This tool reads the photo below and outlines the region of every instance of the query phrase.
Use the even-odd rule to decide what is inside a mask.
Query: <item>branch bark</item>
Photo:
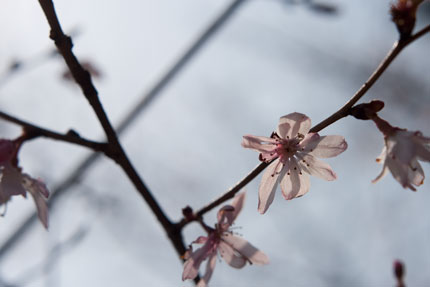
[[[17,118],[4,112],[0,111],[0,118],[20,126],[24,128],[25,131],[32,134],[32,138],[40,137],[40,136],[52,139],[70,143],[89,148],[93,150],[93,151],[106,153],[108,147],[107,143],[101,143],[85,139],[79,136],[79,134],[71,130],[65,134],[61,134],[41,127],[35,125]]]

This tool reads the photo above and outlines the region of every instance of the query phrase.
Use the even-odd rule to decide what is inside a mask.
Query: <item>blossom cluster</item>
[[[244,239],[234,234],[230,229],[233,223],[242,209],[245,197],[245,193],[238,193],[235,197],[232,204],[224,206],[219,210],[217,215],[218,223],[212,228],[204,226],[208,233],[208,236],[201,236],[194,241],[195,244],[202,244],[204,245],[193,252],[192,245],[185,255],[186,259],[182,276],[182,280],[193,279],[198,275],[199,268],[202,262],[207,259],[208,261],[205,274],[198,283],[198,287],[207,286],[208,282],[211,277],[216,264],[218,253],[231,267],[238,268],[243,268],[247,263],[261,265],[266,264],[270,261],[267,256]]]
[[[276,189],[280,185],[283,197],[288,200],[303,196],[309,191],[310,183],[309,174],[330,181],[335,180],[337,176],[330,166],[317,158],[333,158],[348,149],[344,137],[337,135],[320,136],[317,132],[311,132],[311,119],[302,113],[291,113],[280,118],[277,129],[270,137],[247,135],[243,136],[242,146],[259,152],[259,159],[268,164],[267,168],[262,177],[258,193],[259,197],[258,210],[261,214],[265,213],[274,200]],[[194,251],[191,244],[186,254],[182,280],[197,278],[199,267],[203,261],[207,259],[207,266],[203,277],[198,281],[198,286],[207,286],[208,282],[212,275],[218,254],[231,266],[235,268],[242,268],[247,262],[261,265],[269,262],[268,257],[245,240],[233,234],[230,228],[243,206],[245,193],[236,194],[232,205],[223,206],[218,212],[218,222],[213,229],[200,221],[209,236],[199,236],[192,244],[202,244],[203,246]],[[372,103],[358,105],[353,114],[356,118],[369,120],[373,120],[385,137],[385,145],[382,153],[376,161],[383,163],[383,170],[373,182],[379,181],[389,170],[395,179],[404,187],[416,191],[415,186],[422,185],[424,178],[423,170],[418,160],[430,161],[430,138],[425,137],[419,132],[412,132],[392,126],[387,122],[377,116],[377,112],[383,108],[383,102],[373,101]]]

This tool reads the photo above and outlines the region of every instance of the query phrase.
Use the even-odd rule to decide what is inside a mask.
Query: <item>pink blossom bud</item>
[[[395,260],[393,264],[393,268],[394,272],[396,278],[399,279],[403,278],[404,274],[404,267],[403,263],[399,260]]]

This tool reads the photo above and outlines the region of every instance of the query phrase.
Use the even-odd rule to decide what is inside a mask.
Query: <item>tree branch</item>
[[[366,92],[370,89],[396,57],[403,49],[411,43],[427,33],[430,32],[430,24],[415,34],[406,39],[395,42],[392,48],[376,69],[364,84],[360,88],[350,100],[341,108],[336,112],[326,119],[321,122],[310,130],[310,132],[318,132],[328,126],[340,119],[349,115],[349,112],[352,107],[360,98],[364,96]]]
[[[367,80],[347,103],[337,111],[327,118],[312,128],[311,128],[309,132],[315,133],[320,131],[326,127],[332,124],[340,119],[349,115],[350,110],[359,99],[364,96],[367,92],[379,78],[400,52],[408,45],[421,37],[430,31],[430,25],[429,25],[408,38],[397,41],[376,69]],[[263,162],[255,168],[244,178],[217,199],[199,210],[195,214],[189,218],[183,217],[177,224],[182,228],[192,221],[196,221],[206,213],[229,199],[233,198],[235,194],[239,192],[243,187],[251,181],[270,164]]]
[[[73,77],[77,83],[96,114],[106,134],[108,141],[110,157],[118,163],[129,178],[139,193],[144,199],[158,220],[165,230],[179,255],[183,255],[186,249],[181,236],[181,231],[176,229],[176,225],[172,224],[153,196],[148,188],[140,177],[128,158],[119,141],[117,135],[104,110],[98,97],[98,93],[91,80],[91,76],[82,66],[72,51],[73,44],[71,38],[63,33],[62,29],[56,14],[52,0],[38,0],[51,28],[50,37],[54,42],[65,61]]]
[[[183,70],[204,46],[234,14],[246,0],[232,0],[225,9],[218,14],[215,18],[192,43],[189,47],[170,67],[162,77],[152,86],[126,115],[120,122],[115,130],[118,135],[125,131],[126,129],[137,117],[163,90]],[[54,188],[49,200],[48,205],[53,206],[67,190],[77,183],[82,176],[98,158],[100,154],[92,153],[79,164],[70,175],[65,178],[58,186]],[[37,219],[37,214],[33,213],[14,231],[0,247],[0,260],[9,251],[10,251],[19,240],[28,231],[30,227]],[[183,235],[177,231],[182,229],[176,223],[174,229],[178,237]],[[197,283],[199,280],[199,275],[193,280]]]
[[[101,143],[88,140],[83,138],[79,136],[79,134],[71,130],[67,134],[62,134],[40,127],[25,121],[19,119],[15,117],[0,111],[0,118],[10,122],[18,125],[24,128],[26,132],[31,133],[32,137],[30,138],[35,138],[41,136],[52,139],[70,143],[89,148],[93,150],[93,151],[106,153],[108,145],[105,143]]]

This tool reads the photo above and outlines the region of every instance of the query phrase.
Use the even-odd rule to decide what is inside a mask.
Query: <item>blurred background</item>
[[[172,221],[181,219],[181,209],[187,205],[197,210],[232,186],[258,164],[258,154],[239,146],[243,134],[268,135],[276,128],[279,117],[295,111],[307,114],[315,124],[327,117],[345,103],[371,74],[398,36],[388,12],[390,1],[353,1],[331,0],[318,1],[256,0],[231,1],[165,0],[151,1],[55,0],[57,13],[65,31],[74,36],[74,51],[80,60],[91,65],[101,100],[113,123],[118,124],[146,97],[148,103],[121,134],[121,140],[138,171]],[[337,173],[339,179],[331,183],[312,177],[310,193],[301,198],[285,202],[279,190],[272,206],[263,217],[257,211],[257,192],[260,176],[248,185],[246,205],[236,223],[238,232],[270,257],[268,266],[250,266],[238,271],[219,261],[211,280],[211,286],[395,286],[391,263],[398,258],[406,264],[406,284],[412,286],[430,286],[430,184],[426,181],[415,193],[404,189],[389,175],[376,184],[370,183],[382,169],[375,161],[383,146],[383,138],[373,123],[346,118],[323,130],[321,134],[340,134],[346,137],[349,147],[345,153],[327,161]],[[73,185],[56,198],[51,210],[49,233],[38,222],[29,226],[19,239],[10,238],[35,209],[32,199],[14,198],[0,224],[0,286],[16,287],[121,286],[193,286],[192,282],[181,282],[182,267],[173,248],[152,213],[119,168],[111,161],[101,158],[85,169],[79,164],[92,153],[82,148],[50,140],[41,139],[25,144],[20,153],[20,162],[25,172],[44,179],[52,191],[78,170],[83,171],[78,180],[72,178]],[[0,110],[61,133],[73,128],[83,136],[95,140],[103,139],[102,130],[79,88],[68,80],[63,60],[55,54],[46,20],[37,1],[3,0],[0,14]],[[429,52],[430,36],[426,35],[405,49],[362,100],[382,99],[387,105],[380,115],[393,125],[430,134],[430,65]],[[162,87],[156,85],[217,18],[221,19],[205,38]],[[1,138],[14,138],[20,134],[20,128],[0,120]],[[187,245],[205,231],[191,223],[183,232]],[[429,2],[421,6],[416,29],[430,23]],[[216,219],[216,210],[204,216],[206,223],[212,225]],[[424,163],[424,171],[430,175],[429,165]]]

